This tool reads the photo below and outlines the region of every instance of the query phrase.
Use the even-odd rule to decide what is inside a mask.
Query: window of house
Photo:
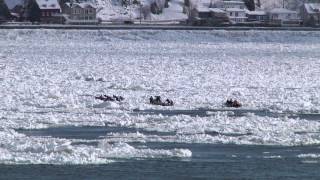
[[[273,17],[273,19],[278,19],[278,15],[276,14],[274,14]]]
[[[237,18],[239,13],[237,11],[236,13],[235,11],[235,15]]]

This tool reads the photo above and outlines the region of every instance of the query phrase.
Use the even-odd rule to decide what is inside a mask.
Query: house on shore
[[[218,1],[213,4],[214,9],[215,8],[218,8],[225,11],[229,18],[232,23],[243,23],[247,21],[246,11],[246,7],[244,2],[241,0],[235,0],[229,1],[223,0],[225,1]]]
[[[231,22],[236,23],[243,23],[247,21],[246,13],[244,9],[234,8],[226,8],[225,10],[227,14],[228,15]]]
[[[303,5],[302,6],[300,10],[300,13],[302,20],[304,26],[320,26],[320,3],[306,3]]]
[[[64,20],[63,15],[62,17],[61,11],[60,4],[59,6],[58,0],[36,0],[36,2],[38,5],[41,11],[41,16],[40,20],[42,23],[55,24],[62,24]]]
[[[201,5],[190,10],[188,17],[189,22],[193,25],[220,25],[226,23],[230,22],[229,21],[228,17],[225,11],[222,10],[217,8],[211,8]]]
[[[63,10],[66,19],[66,23],[69,24],[98,24],[99,22],[96,16],[97,12],[97,9],[93,4],[89,3],[66,3],[66,4]]]
[[[284,26],[300,26],[301,22],[301,19],[299,19],[298,12],[290,10],[283,8],[274,8],[268,12],[269,22],[269,24],[273,25]]]
[[[262,23],[266,23],[268,20],[268,16],[267,12],[266,12],[262,10],[251,11],[247,10],[246,13],[248,23],[249,22]]]

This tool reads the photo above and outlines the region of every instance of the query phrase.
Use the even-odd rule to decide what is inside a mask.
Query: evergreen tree
[[[27,19],[28,20],[32,22],[32,23],[35,22],[40,22],[41,15],[41,11],[36,1],[34,0],[28,0],[25,7],[25,15]]]
[[[0,17],[4,18],[5,19],[9,18],[10,16],[10,12],[5,2],[3,1],[5,0],[0,0]]]
[[[244,0],[246,7],[247,5],[248,10],[253,11],[255,10],[255,4],[254,0]]]

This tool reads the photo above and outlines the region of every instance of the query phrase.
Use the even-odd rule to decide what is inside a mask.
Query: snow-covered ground
[[[193,110],[198,108],[213,109],[221,109],[224,101],[228,98],[237,98],[244,104],[244,109],[259,110],[265,109],[277,113],[287,112],[296,113],[320,113],[320,107],[320,69],[320,32],[252,31],[150,31],[142,30],[120,31],[9,30],[1,30],[0,35],[0,141],[0,163],[67,163],[78,164],[111,162],[110,158],[151,158],[190,157],[193,153],[187,149],[167,149],[139,148],[128,145],[132,142],[171,142],[194,143],[224,143],[270,145],[304,145],[320,143],[320,122],[303,119],[295,119],[281,116],[277,117],[260,116],[249,113],[241,117],[230,116],[230,112],[207,112],[207,116],[192,116],[179,114],[171,116],[152,114],[135,114],[136,110],[154,109],[159,110]],[[39,128],[69,126],[105,126],[105,124],[121,127],[139,128],[145,131],[170,133],[166,135],[156,134],[113,132],[106,134],[106,139],[98,140],[98,147],[81,144],[72,144],[80,140],[46,137],[30,137],[17,132],[16,128]],[[160,107],[147,104],[150,95],[159,95],[173,99],[175,103],[175,107]],[[98,94],[121,95],[125,97],[125,101],[121,103],[103,103],[93,98]],[[217,132],[222,134],[216,135],[209,132]]]
[[[168,8],[164,8],[162,13],[160,14],[154,14],[150,13],[150,9],[149,11],[148,15],[144,16],[140,11],[144,9],[149,7],[150,8],[150,3],[155,1],[150,0],[142,1],[141,0],[142,8],[138,5],[134,4],[128,5],[127,7],[121,6],[122,5],[118,2],[114,0],[96,0],[96,4],[99,9],[97,16],[103,20],[106,21],[129,20],[133,21],[141,18],[142,16],[142,21],[174,21],[185,20],[187,19],[187,15],[183,13],[183,0],[172,0],[169,2],[169,6]]]
[[[139,5],[132,4],[125,7],[121,6],[118,0],[94,0],[98,8],[99,8],[98,17],[106,21],[127,20],[131,19],[132,20],[136,20],[144,16],[140,12],[141,9]],[[183,13],[183,8],[184,0],[170,0],[168,8],[164,8],[162,13],[157,15],[158,14],[149,14],[143,21],[172,21],[187,20],[187,14]],[[283,0],[261,0],[261,8],[266,10],[270,10],[270,9],[283,7]],[[299,10],[299,7],[303,4],[304,0],[291,0],[285,2],[285,7],[294,10]],[[208,4],[216,2],[217,0],[207,1],[209,0],[191,0],[192,6],[198,6],[203,3]],[[140,1],[144,6],[153,2],[156,0],[144,0]]]

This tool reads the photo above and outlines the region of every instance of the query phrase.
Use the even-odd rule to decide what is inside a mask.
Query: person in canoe
[[[173,106],[174,104],[172,100],[168,99],[167,99],[163,102],[162,103],[161,96],[154,96],[156,97],[151,96],[149,99],[150,104],[154,105],[169,106]]]
[[[114,96],[103,95],[99,95],[101,96],[96,96],[95,99],[101,100],[106,102],[107,101],[116,101],[120,102],[124,100],[125,99],[121,96],[117,96],[113,95]]]
[[[228,99],[225,104],[227,107],[232,107],[237,108],[242,107],[242,105],[239,101],[230,99]]]

